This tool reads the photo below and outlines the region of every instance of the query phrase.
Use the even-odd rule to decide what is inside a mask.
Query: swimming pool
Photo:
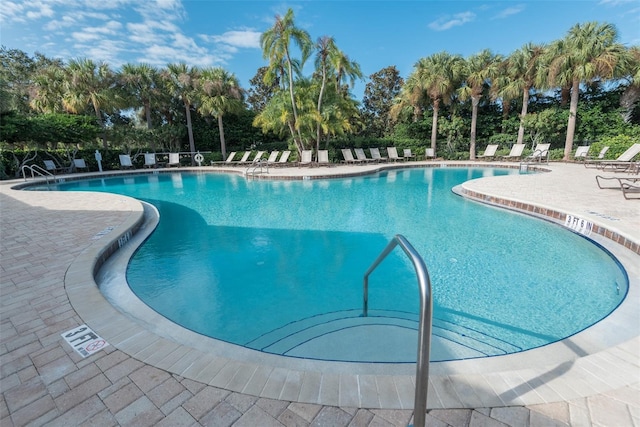
[[[161,220],[158,229],[138,251],[129,265],[128,280],[133,291],[154,309],[183,326],[209,336],[263,351],[297,357],[348,361],[415,362],[417,295],[414,270],[400,253],[392,255],[370,278],[370,318],[361,319],[362,274],[394,234],[403,233],[425,258],[434,286],[434,340],[431,360],[448,360],[511,353],[557,341],[581,330],[605,316],[619,304],[626,292],[626,278],[620,266],[603,250],[571,232],[545,222],[479,205],[451,194],[451,187],[468,179],[507,171],[428,168],[385,172],[368,177],[311,181],[248,181],[236,176],[196,174],[165,174],[61,184],[60,189],[121,192],[154,203],[160,210]]]

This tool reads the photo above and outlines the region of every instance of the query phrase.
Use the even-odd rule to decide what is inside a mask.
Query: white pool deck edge
[[[143,205],[123,196],[123,202],[131,208],[131,216],[102,238],[98,239],[73,261],[65,277],[65,287],[72,306],[85,322],[112,345],[140,361],[187,378],[225,389],[267,398],[318,404],[367,408],[408,409],[413,407],[415,366],[411,364],[362,364],[312,361],[269,355],[213,340],[185,330],[163,319],[145,306],[134,308],[135,315],[124,314],[113,307],[99,290],[94,279],[95,264],[108,263],[102,274],[121,275],[128,258],[154,227],[153,221],[143,221]],[[627,270],[630,283],[628,296],[617,310],[601,322],[565,340],[540,348],[512,355],[461,361],[431,363],[427,408],[466,408],[532,405],[570,400],[599,394],[629,386],[637,389],[640,382],[640,313],[638,309],[640,277],[640,255],[604,237],[592,236],[594,240],[612,252]],[[515,201],[587,219],[636,243],[640,242],[640,202],[624,199],[619,191],[597,189],[594,177],[598,171],[588,170],[581,165],[552,163],[545,174],[483,178],[463,183],[461,191]],[[385,165],[312,168],[293,168],[271,169],[269,178],[293,179],[302,176],[312,179],[320,176],[362,174]],[[448,167],[473,163],[424,162],[423,166]],[[126,243],[113,256],[106,259],[105,250],[119,243]],[[214,171],[209,166],[185,170]],[[138,231],[130,237],[127,233],[138,227]],[[3,192],[13,192],[3,185]],[[97,192],[90,197],[101,197]]]

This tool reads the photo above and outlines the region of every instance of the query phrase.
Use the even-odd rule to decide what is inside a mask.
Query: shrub
[[[606,146],[610,146],[605,156],[605,159],[616,159],[630,147],[635,143],[638,143],[637,139],[627,135],[619,135],[611,137],[604,137],[590,146],[589,155],[592,156],[597,156],[600,151]]]

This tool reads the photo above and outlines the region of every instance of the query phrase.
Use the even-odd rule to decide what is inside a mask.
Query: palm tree
[[[243,92],[235,75],[229,73],[220,67],[202,70],[198,84],[199,100],[199,106],[198,110],[203,114],[208,114],[218,119],[222,157],[226,159],[226,148],[223,124],[223,114],[228,113],[240,112],[244,109],[243,96]]]
[[[75,114],[83,112],[89,106],[93,108],[97,120],[100,126],[104,129],[104,122],[102,118],[101,108],[116,106],[117,104],[116,96],[113,90],[114,78],[114,74],[106,63],[96,64],[91,59],[79,59],[70,61],[66,69],[67,74],[65,92],[63,96],[63,105],[66,110]],[[106,133],[102,132],[103,148],[107,149]]]
[[[351,85],[355,84],[355,79],[363,77],[359,65],[355,62],[349,60],[348,56],[337,47],[332,37],[323,36],[319,38],[316,44],[316,56],[315,60],[316,74],[319,74],[321,79],[320,91],[317,102],[317,111],[322,117],[323,113],[323,105],[326,93],[327,81],[330,79],[334,80],[335,86],[334,85],[335,93],[340,93],[340,85],[343,80],[350,80]],[[316,131],[316,151],[319,150],[322,133],[321,130],[321,123],[319,121]]]
[[[624,46],[616,42],[618,34],[614,25],[606,23],[589,22],[584,24],[577,24],[571,28],[565,38],[552,43],[547,53],[548,69],[548,77],[547,82],[550,86],[571,87],[570,98],[570,105],[563,159],[568,161],[571,155],[575,131],[580,85],[584,83],[591,83],[601,79],[608,79],[618,76],[625,65],[626,54]]]
[[[621,96],[620,105],[622,109],[621,113],[624,121],[630,123],[633,111],[640,98],[640,46],[633,46],[628,49],[629,60],[627,62],[627,71],[626,73],[629,84]]]
[[[137,106],[142,106],[144,110],[148,129],[152,129],[151,110],[151,98],[157,93],[157,81],[158,73],[157,69],[148,64],[128,64],[123,65],[118,77],[125,89],[133,98],[137,102]]]
[[[325,88],[329,73],[333,72],[330,68],[330,57],[337,56],[338,49],[333,38],[328,36],[324,36],[319,38],[316,44],[316,58],[315,60],[316,72],[320,74],[321,78],[321,85],[317,103],[317,111],[320,115],[322,111],[322,105]],[[321,136],[321,123],[318,121],[316,129],[316,153],[319,149]]]
[[[420,87],[422,87],[431,101],[433,111],[431,141],[431,147],[435,153],[436,148],[437,134],[437,127],[440,104],[450,105],[452,99],[452,95],[459,86],[461,73],[463,62],[463,58],[458,55],[453,55],[446,52],[440,52],[419,60],[415,66],[415,77],[420,83]]]
[[[276,20],[273,27],[263,33],[260,38],[264,58],[269,60],[269,71],[266,75],[272,77],[278,75],[276,71],[282,73],[285,69],[288,80],[288,88],[290,96],[294,125],[289,127],[296,132],[291,135],[293,136],[300,154],[302,150],[302,136],[297,125],[298,117],[298,113],[294,95],[294,62],[291,57],[291,53],[290,49],[292,40],[300,50],[301,54],[300,69],[309,56],[313,45],[309,34],[303,30],[295,27],[293,10],[289,8],[284,17],[277,15]],[[283,85],[286,79],[282,79]]]
[[[190,110],[196,95],[196,82],[200,71],[195,67],[189,67],[184,63],[174,63],[168,65],[162,76],[170,90],[176,98],[180,99],[184,104],[187,123],[187,126],[191,156],[191,164],[195,165],[194,157],[195,153],[195,145],[194,141]]]
[[[522,144],[524,139],[524,123],[528,110],[528,106],[531,90],[537,82],[540,60],[545,51],[544,45],[536,45],[531,43],[527,43],[519,49],[513,52],[508,58],[506,62],[506,74],[509,81],[503,89],[504,94],[508,97],[522,96],[522,107],[520,115],[520,122],[517,139],[517,144]]]
[[[470,144],[470,159],[475,160],[476,144],[476,130],[478,110],[478,106],[483,94],[486,85],[490,84],[491,80],[497,75],[502,58],[500,55],[495,55],[486,49],[479,53],[471,56],[465,60],[464,65],[465,85],[460,90],[460,95],[462,99],[471,99],[472,105],[472,114]]]
[[[30,104],[31,108],[40,113],[60,113],[64,111],[62,102],[66,77],[64,68],[56,64],[53,64],[37,71],[33,81],[33,85],[30,91]]]
[[[331,56],[331,63],[336,72],[336,77],[335,82],[336,86],[336,90],[340,90],[340,85],[348,82],[351,88],[354,86],[356,79],[363,79],[363,74],[359,65],[356,61],[351,61],[347,55],[339,49],[335,54]]]

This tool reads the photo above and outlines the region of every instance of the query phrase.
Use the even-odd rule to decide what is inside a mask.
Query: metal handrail
[[[404,236],[397,233],[367,271],[364,276],[363,303],[363,317],[368,316],[368,277],[375,269],[398,244],[410,259],[415,269],[418,280],[420,297],[418,341],[418,350],[416,368],[416,383],[414,409],[414,427],[425,427],[429,369],[430,346],[432,325],[432,299],[431,284],[427,268],[422,258]]]
[[[53,177],[55,176],[48,171],[39,166],[40,165],[23,165],[21,170],[25,181],[26,181],[27,177],[25,171],[26,170],[30,170],[31,172],[31,178],[35,178],[34,173],[43,177],[46,179],[47,185],[49,184],[49,177]]]
[[[245,176],[249,176],[249,171],[252,167],[253,169],[251,175],[255,176],[256,171],[259,167],[260,169],[260,173],[262,173],[263,164],[266,168],[266,173],[269,173],[269,162],[265,159],[258,159],[250,164],[246,169],[245,172]]]

